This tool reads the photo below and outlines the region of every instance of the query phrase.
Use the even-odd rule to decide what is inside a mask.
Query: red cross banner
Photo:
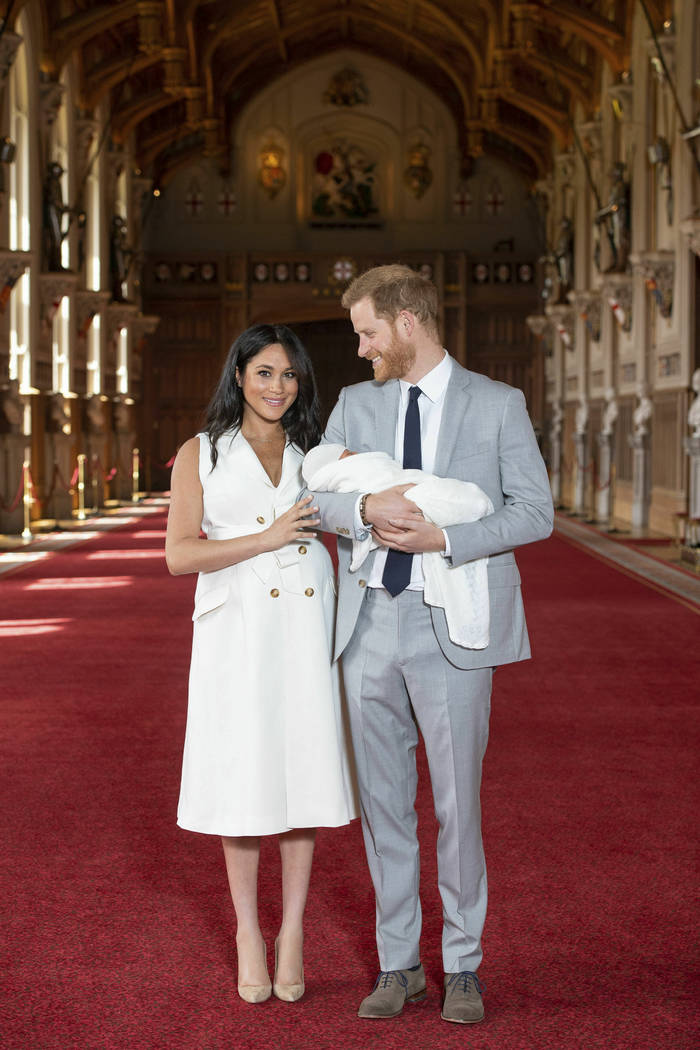
[[[471,211],[473,200],[471,195],[465,187],[459,187],[453,196],[453,212],[458,215],[465,216]]]
[[[237,204],[235,195],[230,187],[224,186],[219,194],[217,201],[218,211],[227,218],[236,210]]]
[[[505,205],[505,198],[498,182],[494,181],[491,186],[485,201],[485,206],[489,215],[494,216],[498,215],[502,212]]]
[[[189,187],[185,201],[185,207],[189,215],[194,217],[198,216],[202,213],[204,204],[203,196],[197,184],[193,182]]]

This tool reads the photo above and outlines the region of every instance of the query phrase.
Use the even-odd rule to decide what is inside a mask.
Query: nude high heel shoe
[[[271,997],[272,991],[272,985],[268,977],[268,983],[260,985],[245,985],[238,981],[237,988],[238,994],[240,998],[249,1003],[260,1003],[265,1001]]]
[[[305,992],[304,971],[302,966],[301,982],[292,984],[283,984],[277,981],[278,955],[278,938],[275,939],[275,966],[273,982],[273,990],[276,997],[281,1000],[287,1002],[295,1002],[302,998]]]

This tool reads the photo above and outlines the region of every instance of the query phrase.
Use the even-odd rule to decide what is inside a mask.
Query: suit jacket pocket
[[[223,584],[196,596],[195,605],[192,617],[193,621],[197,621],[204,615],[214,610],[224,604],[228,596],[229,590],[228,584]]]
[[[450,470],[458,467],[463,463],[473,460],[476,456],[483,456],[489,452],[493,447],[493,442],[489,441],[483,441],[478,443],[470,448],[464,448],[455,453],[450,462]]]
[[[515,563],[500,565],[489,562],[488,569],[488,583],[490,589],[495,588],[515,587],[520,585],[521,579],[518,567]]]

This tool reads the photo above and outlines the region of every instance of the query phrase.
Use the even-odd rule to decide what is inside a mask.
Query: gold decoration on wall
[[[269,143],[261,149],[259,157],[259,166],[258,181],[271,200],[275,197],[285,185],[287,176],[284,166],[284,150],[273,143]]]
[[[430,149],[423,142],[418,142],[411,146],[409,150],[408,165],[404,173],[404,182],[412,196],[416,199],[422,198],[432,183],[433,179],[433,173],[429,165]]]

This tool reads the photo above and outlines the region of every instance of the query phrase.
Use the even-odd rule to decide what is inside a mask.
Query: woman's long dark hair
[[[241,425],[245,403],[242,391],[236,380],[236,369],[242,377],[248,364],[264,349],[273,344],[280,344],[288,355],[291,367],[296,372],[298,383],[298,396],[280,420],[288,439],[305,452],[318,444],[321,436],[320,408],[312,364],[305,348],[293,331],[284,325],[259,324],[246,329],[235,341],[231,347],[218,385],[207,409],[204,428],[210,440],[212,469],[216,466],[218,456],[217,443],[222,434]]]

